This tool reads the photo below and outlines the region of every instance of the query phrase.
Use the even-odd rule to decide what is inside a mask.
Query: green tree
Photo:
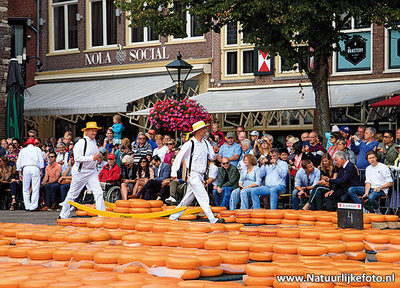
[[[320,133],[330,130],[330,116],[328,90],[329,60],[333,52],[340,51],[339,41],[349,41],[349,36],[341,31],[353,16],[364,23],[373,23],[390,27],[397,27],[400,17],[400,1],[352,0],[318,0],[225,0],[115,0],[116,7],[128,12],[127,17],[135,27],[151,26],[159,35],[174,35],[180,37],[187,36],[184,30],[186,19],[182,16],[187,10],[200,21],[200,32],[206,33],[212,30],[218,32],[226,24],[239,21],[247,41],[274,55],[278,54],[285,59],[285,69],[291,70],[295,64],[300,64],[301,69],[308,77],[315,92],[316,114],[317,127]],[[314,68],[310,69],[306,60],[310,57],[314,57]]]

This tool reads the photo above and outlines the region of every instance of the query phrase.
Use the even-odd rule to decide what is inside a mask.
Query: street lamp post
[[[179,102],[184,95],[183,91],[183,85],[187,78],[193,66],[181,59],[182,55],[178,51],[177,59],[170,63],[166,65],[166,68],[173,82],[176,83],[176,97]]]

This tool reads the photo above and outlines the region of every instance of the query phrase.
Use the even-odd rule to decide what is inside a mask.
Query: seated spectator
[[[286,141],[285,145],[289,155],[291,155],[293,152],[293,144],[297,142],[300,142],[300,139],[296,137],[293,136],[293,135],[290,135],[286,136]]]
[[[143,187],[150,179],[154,179],[154,171],[152,167],[150,167],[150,163],[145,155],[140,159],[139,164],[137,168],[135,183],[135,185],[131,196],[127,197],[130,198],[138,198],[138,193]]]
[[[272,143],[264,134],[263,138],[256,141],[257,146],[256,144],[255,150],[252,151],[255,152],[256,152],[255,155],[257,159],[264,158],[269,158],[269,154],[272,147]]]
[[[102,185],[104,185],[108,182],[114,183],[118,181],[120,179],[121,175],[121,170],[119,166],[116,163],[115,155],[110,153],[107,157],[107,162],[108,162],[102,169],[99,175],[99,181],[100,181]]]
[[[238,170],[235,166],[230,163],[229,158],[223,157],[221,160],[221,166],[218,173],[218,182],[217,189],[213,191],[213,197],[215,205],[218,206],[225,207],[229,209],[230,198],[231,196],[231,192],[239,187],[238,182],[240,178],[240,175]]]
[[[249,199],[254,188],[261,186],[261,181],[260,170],[257,165],[257,161],[255,157],[250,154],[246,154],[243,159],[244,163],[244,166],[240,174],[240,179],[238,185],[239,187],[232,191],[230,202],[229,207],[230,205],[230,210],[235,210],[239,201],[241,202],[240,209],[249,209]]]
[[[157,195],[160,191],[162,187],[162,182],[170,176],[170,165],[166,163],[161,161],[160,157],[156,155],[157,156],[153,156],[152,160],[150,164],[151,164],[154,170],[154,179],[149,179],[145,185],[143,187],[138,193],[141,199],[142,198],[146,200],[152,200],[156,198],[155,195]]]
[[[386,165],[393,165],[395,160],[398,156],[398,152],[397,152],[394,144],[394,140],[393,133],[390,131],[386,131],[383,135],[383,142],[379,144],[376,151],[377,151],[378,160]]]
[[[206,178],[203,182],[205,188],[207,192],[211,192],[217,189],[218,183],[218,172],[219,174],[218,168],[213,162],[209,161],[208,162],[208,174],[204,177]]]
[[[160,160],[161,158],[162,162],[164,162],[165,154],[166,154],[168,150],[168,146],[163,144],[163,136],[159,134],[155,136],[155,141],[157,146],[158,147],[154,149],[152,153],[152,156],[159,156]]]
[[[242,151],[240,155],[238,167],[239,170],[241,170],[244,165],[243,159],[246,154],[249,154],[254,155],[253,153],[253,149],[251,148],[251,144],[249,139],[244,139],[241,143],[241,147]]]
[[[103,143],[103,147],[107,149],[109,153],[112,153],[113,151],[114,146],[113,142],[114,138],[113,136],[114,134],[112,130],[110,129],[108,129],[106,133],[106,138],[105,138]]]
[[[239,144],[235,143],[235,134],[232,132],[228,132],[226,138],[227,138],[226,143],[225,143],[220,147],[219,154],[217,158],[217,159],[220,163],[225,156],[229,159],[230,163],[236,167],[237,167],[239,160],[239,159],[241,152],[241,148]]]
[[[301,164],[303,157],[303,147],[301,143],[299,142],[295,142],[292,147],[292,153],[288,156],[287,160],[290,165],[290,172],[292,176],[294,176],[298,170],[302,168]]]
[[[379,144],[379,142],[375,140],[376,129],[368,126],[363,134],[365,140],[361,140],[357,135],[352,136],[352,140],[350,148],[355,154],[358,154],[357,158],[356,163],[357,168],[360,169],[360,174],[363,181],[365,180],[365,170],[369,163],[366,159],[366,153],[369,151],[374,151]],[[363,131],[359,126],[359,134]]]
[[[132,156],[132,153],[130,141],[128,138],[123,138],[121,141],[121,145],[119,145],[118,149],[115,150],[115,152],[116,162],[118,166],[122,167],[121,162],[125,155],[129,155]]]
[[[10,144],[9,146],[8,144],[8,150],[6,154],[6,157],[7,155],[9,161],[9,165],[12,167],[14,166],[18,158],[18,156],[17,149],[14,144]]]
[[[164,146],[167,146],[167,144],[169,140],[170,139],[171,139],[170,135],[166,134],[165,136],[164,134],[163,141],[162,139]]]
[[[260,135],[258,131],[252,131],[250,134],[250,141],[251,139],[250,143],[251,147],[254,147],[256,140],[258,140]]]
[[[242,141],[246,139],[247,139],[247,137],[246,132],[240,132],[238,135],[238,144],[240,144],[241,146]]]
[[[127,200],[128,198],[128,194],[132,193],[133,191],[135,181],[135,177],[136,173],[135,172],[134,161],[133,157],[129,155],[125,155],[122,159],[122,164],[121,175],[122,181],[121,186],[121,190],[122,200]]]
[[[40,210],[45,211],[56,211],[56,195],[60,188],[60,183],[59,185],[58,180],[61,176],[62,168],[60,164],[56,162],[56,153],[52,151],[49,155],[49,162],[45,170],[45,175],[40,186],[44,187],[45,195],[45,206]]]
[[[332,142],[331,144],[331,139],[332,133],[338,133],[341,139],[343,137],[341,136],[339,127],[337,125],[333,125],[335,126],[332,126],[332,128],[330,132],[325,132],[325,139],[327,140],[326,149],[327,150],[329,150],[329,146],[330,148],[333,144]]]
[[[68,162],[63,165],[62,168],[62,175],[58,180],[59,185],[60,183],[61,199],[61,203],[64,202],[66,196],[69,190],[71,181],[72,179],[72,168],[75,162],[74,161],[74,154],[70,153]]]
[[[136,166],[142,166],[138,164],[142,158],[147,156],[147,154],[151,156],[153,152],[152,151],[151,145],[147,142],[146,141],[146,137],[144,133],[140,132],[137,139],[137,143],[132,143],[132,149],[134,160],[135,167]]]
[[[148,131],[148,133],[145,133],[145,136],[148,138],[147,141],[151,146],[153,150],[157,148],[158,147],[155,141],[155,139],[156,131],[151,129],[151,130]]]
[[[336,179],[330,178],[326,176],[322,177],[324,181],[329,183],[331,190],[325,193],[326,210],[330,211],[334,211],[335,206],[338,201],[346,201],[348,195],[348,191],[349,187],[354,186],[361,186],[360,178],[357,169],[354,164],[346,160],[344,151],[339,151],[334,154],[335,165],[339,168],[338,173]]]
[[[8,148],[8,144],[6,139],[2,139],[0,145],[0,156],[2,156],[6,155],[7,150]]]
[[[66,150],[65,144],[62,142],[57,145],[57,155],[56,162],[60,164],[61,166],[65,164],[63,163],[68,163],[68,152]]]
[[[225,137],[224,133],[219,130],[219,122],[214,122],[212,125],[212,131],[213,129],[212,135],[216,136],[215,137],[215,139],[219,147],[223,145],[225,142]]]
[[[342,138],[339,132],[332,132],[330,136],[330,140],[331,144],[329,148],[327,152],[332,158],[335,152],[339,151],[337,146],[338,140],[342,139]]]
[[[276,148],[271,148],[270,155],[271,159],[269,160],[266,158],[260,162],[262,165],[260,169],[261,171],[260,176],[265,177],[263,186],[257,187],[252,190],[251,195],[254,209],[260,209],[260,201],[259,196],[263,196],[270,195],[270,209],[276,209],[278,201],[278,195],[284,193],[286,189],[286,180],[288,173],[289,169],[287,163],[279,159],[279,150]]]
[[[342,136],[342,137],[346,142],[346,147],[349,148],[351,143],[350,136],[350,132],[351,132],[349,127],[347,126],[341,126],[340,129],[340,133]],[[355,164],[355,161],[354,163],[353,162],[349,160],[349,161],[353,163],[354,164]]]
[[[100,146],[99,151],[103,157],[98,160],[96,167],[96,171],[98,175],[99,175],[103,168],[108,162],[103,159],[107,159],[108,150],[105,149],[107,148],[101,147]]]
[[[166,164],[171,165],[171,158],[174,154],[175,156],[175,147],[176,143],[174,139],[170,139],[167,144],[167,147],[168,149],[165,154],[164,161],[162,162],[168,163]]]
[[[280,152],[280,160],[287,162],[288,162],[288,156],[289,156],[287,151],[286,149],[282,149]]]
[[[324,196],[326,192],[330,191],[331,189],[328,182],[324,181],[322,177],[326,176],[330,178],[336,179],[338,170],[337,166],[334,165],[333,160],[329,154],[325,153],[321,159],[321,163],[319,167],[321,174],[321,179],[318,183],[318,185],[315,185],[310,192],[310,196],[308,202],[304,205],[303,210],[307,210],[311,207],[312,210],[322,210]]]
[[[398,154],[398,156],[394,162],[394,165],[390,165],[389,167],[394,170],[396,171],[400,171],[400,144],[395,143],[394,146]]]
[[[10,188],[11,191],[10,182],[14,173],[13,172],[14,168],[9,165],[9,161],[7,156],[1,156],[0,159],[0,191],[1,197],[0,199],[2,203],[2,209],[8,209],[6,201],[7,196],[5,191],[3,190]],[[15,209],[16,201],[16,193],[12,193],[12,191],[11,190],[12,200],[10,210],[14,210]]]
[[[347,160],[354,164],[356,163],[356,157],[354,152],[348,148],[347,147],[347,141],[344,139],[339,139],[336,144],[338,149],[338,151],[343,151],[345,154],[346,161]]]
[[[299,203],[302,196],[309,196],[312,189],[317,185],[321,178],[321,174],[319,169],[314,167],[313,163],[308,159],[304,159],[302,162],[302,168],[297,171],[295,178],[295,188],[292,193],[292,207],[295,211],[299,209]]]
[[[185,161],[182,159],[182,164],[180,168],[177,172],[177,180],[172,180],[171,177],[164,180],[162,184],[162,188],[159,194],[157,199],[160,200],[165,199],[165,203],[170,204],[168,205],[173,205],[180,201],[183,197],[185,191],[186,183],[184,180],[186,177],[185,172],[182,170],[186,169]],[[175,160],[176,155],[171,158],[171,168]]]
[[[377,161],[378,159],[376,152],[372,151],[368,151],[366,154],[367,161],[371,164],[366,168],[366,177],[365,186],[353,186],[348,189],[349,196],[354,201],[352,202],[360,204],[362,203],[358,196],[362,196],[364,198],[368,198],[368,200],[374,210],[375,213],[380,214],[379,205],[379,198],[386,196],[388,196],[388,192],[389,188],[393,186],[393,181],[389,167],[386,165]],[[369,211],[364,210],[365,213]]]
[[[306,159],[310,159],[313,163],[314,167],[316,167],[320,164],[322,155],[327,152],[326,151],[325,149],[319,142],[318,134],[316,132],[312,132],[309,134],[309,138],[310,146],[306,145],[304,147],[304,154],[303,158]]]
[[[379,144],[383,143],[383,134],[381,133],[377,133],[375,136],[375,140],[378,141]]]

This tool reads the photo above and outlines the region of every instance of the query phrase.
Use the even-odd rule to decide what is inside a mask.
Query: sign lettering
[[[354,65],[358,65],[360,62],[366,58],[366,41],[362,39],[362,38],[358,36],[358,37],[355,36],[345,44],[345,49],[346,55],[345,59]]]

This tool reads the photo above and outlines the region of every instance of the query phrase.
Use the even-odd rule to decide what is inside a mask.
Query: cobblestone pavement
[[[0,210],[0,222],[7,223],[5,222],[18,223],[26,223],[37,224],[56,225],[56,221],[60,212],[51,212],[47,211],[33,212],[28,212],[24,210],[16,210],[12,211],[6,210]],[[71,217],[76,215],[72,212]]]

